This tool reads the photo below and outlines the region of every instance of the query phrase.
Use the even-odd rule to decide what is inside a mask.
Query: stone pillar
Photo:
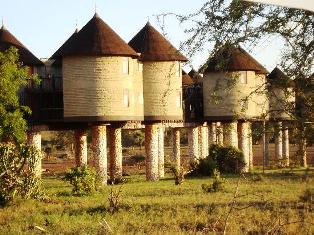
[[[265,166],[269,166],[270,165],[269,150],[269,146],[270,132],[269,123],[265,123],[264,130],[264,137],[265,139],[263,143],[265,145],[263,146],[264,152],[264,159],[265,163],[264,161]]]
[[[190,158],[194,160],[198,160],[199,158],[198,138],[198,127],[193,127],[188,129],[188,136],[189,154]]]
[[[36,131],[29,131],[27,134],[27,143],[30,145],[34,146],[40,153],[40,159],[37,159],[36,163],[34,165],[35,175],[40,178],[41,177],[42,169],[42,165],[41,160],[42,162],[41,144],[41,133]]]
[[[146,161],[146,179],[149,181],[157,181],[159,177],[158,156],[158,125],[156,124],[147,124],[149,125],[145,125],[145,141]]]
[[[110,179],[113,183],[116,179],[121,179],[122,177],[122,151],[121,132],[121,128],[110,127],[108,128],[109,148],[109,165]]]
[[[282,161],[282,123],[280,122],[276,122],[278,123],[275,123],[274,131],[275,141],[275,158],[278,163],[281,159]]]
[[[208,127],[206,126],[200,126],[199,129],[200,133],[199,137],[200,151],[200,158],[206,158],[208,156],[209,152],[208,135]]]
[[[240,134],[239,143],[239,148],[243,153],[246,166],[245,167],[245,172],[247,172],[249,171],[250,157],[250,133],[249,128],[250,130],[250,124],[247,122],[240,122],[242,123],[238,123],[240,127],[239,130]]]
[[[253,170],[253,141],[252,126],[250,122],[249,124],[249,151],[250,149],[249,154],[249,169],[252,170]]]
[[[74,136],[75,138],[75,154],[76,166],[81,167],[79,166],[87,165],[87,131],[85,130],[81,130],[75,130]]]
[[[160,178],[164,178],[164,129],[163,125],[160,125],[158,131],[158,168],[159,176]]]
[[[219,122],[217,122],[216,129],[217,140],[217,144],[222,145],[223,145],[223,127],[221,123]]]
[[[93,126],[92,129],[92,144],[94,159],[94,166],[97,170],[100,177],[101,177],[102,182],[103,186],[107,184],[107,143],[106,126],[100,126],[102,125],[98,126]]]
[[[181,165],[181,161],[180,146],[180,130],[177,128],[173,128],[173,133],[172,131],[173,137],[173,159],[175,163],[176,168],[179,169],[180,169]]]
[[[285,124],[283,125],[282,140],[283,140],[282,147],[283,147],[282,151],[282,155],[285,162],[285,166],[289,166],[290,161],[289,156],[290,158],[289,151],[289,132],[287,124]]]
[[[208,128],[208,139],[209,147],[211,146],[209,145],[215,144],[217,143],[216,130],[216,123],[212,122],[213,123],[209,123]]]
[[[227,123],[224,123],[223,126],[223,142],[225,146],[232,146],[238,148],[238,141],[237,126],[237,122],[231,122]]]

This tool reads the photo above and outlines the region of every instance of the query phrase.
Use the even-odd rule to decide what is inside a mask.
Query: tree
[[[306,126],[314,121],[314,78],[313,74],[314,56],[314,13],[309,11],[247,2],[240,0],[207,0],[199,10],[189,15],[175,15],[181,24],[189,22],[191,26],[184,31],[189,35],[188,39],[182,44],[181,48],[185,50],[190,57],[212,45],[213,49],[209,58],[218,53],[222,48],[239,44],[243,45],[247,48],[252,48],[262,41],[264,41],[272,37],[278,37],[285,42],[282,52],[282,56],[280,65],[284,73],[290,78],[294,80],[295,86],[293,91],[296,95],[296,105],[297,112],[292,112],[291,115],[295,121],[299,132],[299,153],[301,164],[306,166],[306,144],[305,140]],[[222,56],[220,65],[226,64]],[[223,65],[219,68],[223,71]],[[170,14],[164,14],[164,17]]]
[[[35,77],[28,74],[28,69],[22,65],[19,61],[18,50],[12,47],[7,50],[3,52],[0,52],[0,142],[7,142],[11,141],[15,142],[19,142],[24,141],[27,124],[23,117],[26,113],[30,113],[30,109],[26,106],[22,106],[19,101],[19,93],[21,93],[21,89],[26,85],[28,79],[35,79]]]

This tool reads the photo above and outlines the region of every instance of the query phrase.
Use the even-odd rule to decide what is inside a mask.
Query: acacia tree
[[[23,117],[26,113],[30,113],[30,109],[26,106],[22,106],[19,101],[19,94],[21,90],[27,83],[27,79],[30,79],[27,69],[27,67],[23,67],[19,61],[18,50],[12,47],[4,52],[0,52],[0,142],[9,142],[7,141],[19,142],[23,141],[25,137],[25,133],[27,126],[26,122]]]
[[[294,91],[296,95],[296,104],[297,112],[293,111],[290,115],[296,121],[299,133],[299,151],[300,161],[302,165],[306,165],[306,156],[305,127],[314,121],[314,78],[313,74],[314,44],[314,13],[309,11],[247,2],[240,0],[207,0],[201,8],[192,14],[186,15],[164,14],[163,17],[173,15],[178,19],[180,23],[185,23],[189,22],[190,26],[185,31],[189,38],[182,44],[181,48],[191,57],[197,53],[211,46],[214,48],[208,58],[218,54],[221,49],[227,46],[239,45],[243,45],[247,48],[253,48],[261,42],[273,37],[278,37],[285,42],[282,52],[282,56],[280,65],[284,73],[293,80],[295,84]],[[221,57],[221,65],[219,69],[223,70],[224,60],[226,58]]]

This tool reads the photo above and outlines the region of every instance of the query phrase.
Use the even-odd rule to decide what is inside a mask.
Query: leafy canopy
[[[8,141],[19,142],[23,141],[25,137],[25,133],[27,126],[26,122],[23,118],[24,114],[30,113],[30,109],[27,107],[20,104],[19,98],[22,93],[22,89],[27,83],[27,79],[32,79],[36,80],[35,76],[30,76],[28,72],[28,68],[19,63],[19,59],[18,50],[12,47],[7,50],[3,52],[0,52],[0,141]]]

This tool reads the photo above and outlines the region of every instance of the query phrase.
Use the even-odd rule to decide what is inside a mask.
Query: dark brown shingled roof
[[[144,61],[187,61],[187,58],[184,56],[167,40],[148,22],[133,38],[128,44],[137,52],[141,54],[140,58]]]
[[[0,51],[4,51],[8,49],[13,46],[17,48],[19,53],[19,59],[24,65],[33,66],[39,65],[43,65],[43,63],[26,48],[18,39],[16,39],[3,25],[0,30]]]
[[[265,74],[270,73],[258,62],[247,52],[239,46],[227,46],[217,52],[216,55],[207,62],[207,67],[204,72],[223,71],[254,71],[258,74]]]
[[[294,86],[294,82],[284,73],[277,67],[275,67],[271,73],[267,76],[268,80],[269,81],[271,85],[280,86],[285,86],[292,87]]]
[[[95,14],[93,18],[80,30],[72,40],[62,47],[59,56],[85,55],[96,56],[123,56],[138,57],[137,53],[116,33],[96,14]]]
[[[61,56],[64,49],[65,47],[66,49],[68,45],[71,44],[71,43],[77,35],[78,31],[78,29],[75,30],[75,31],[64,43],[50,58],[51,59],[57,59],[63,57]]]
[[[193,80],[192,79],[189,75],[190,74],[187,74],[183,69],[182,72],[182,85],[185,86],[189,86],[194,84]]]
[[[191,70],[188,74],[189,74],[189,75],[192,79],[195,84],[203,83],[203,78],[196,70],[192,69]]]

